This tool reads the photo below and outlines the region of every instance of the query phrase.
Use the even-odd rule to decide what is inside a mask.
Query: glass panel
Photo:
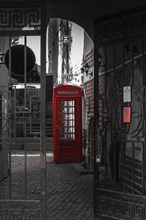
[[[60,113],[59,117],[60,123],[60,135],[62,139],[75,139],[75,101],[60,101]]]

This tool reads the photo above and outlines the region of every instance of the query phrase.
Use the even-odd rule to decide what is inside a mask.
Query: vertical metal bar
[[[24,133],[24,198],[27,199],[27,159],[26,144],[26,125],[24,117],[24,113],[23,115],[23,119]],[[27,36],[24,36],[24,105],[26,108],[27,100],[26,94],[27,78]]]
[[[30,134],[32,131],[32,116],[31,116],[29,121],[30,125],[29,124],[30,128],[29,127],[30,131],[29,129]],[[30,97],[30,108],[32,109],[32,97]],[[39,96],[39,98],[40,98],[40,97]],[[31,110],[31,111],[32,111],[33,110]]]
[[[11,184],[12,180],[11,182],[12,175],[11,174],[12,170],[11,165],[11,143],[9,146],[9,199],[13,198],[12,197],[12,193]]]
[[[123,143],[123,155],[122,160],[123,158],[123,165],[122,163],[123,169],[123,192],[125,192],[125,164],[126,160],[125,156],[126,148],[125,150],[126,146],[126,145],[127,144]],[[125,131],[126,131],[126,130],[125,129]]]
[[[46,0],[42,2],[41,13],[41,27],[42,31],[41,36],[41,95],[40,114],[40,119],[41,117],[40,124],[40,170],[41,168],[40,173],[41,173],[40,178],[41,198],[41,220],[45,220],[47,219],[46,204],[46,27],[47,29],[46,20]]]
[[[11,181],[12,177],[12,173],[11,160],[11,143],[9,146],[9,199],[13,198],[12,197],[12,187],[11,189],[12,183],[11,185],[12,179]],[[9,75],[9,79],[8,86],[11,86],[11,37],[9,37],[9,73],[8,71]],[[11,127],[11,122],[10,125]]]
[[[145,193],[145,149],[146,145],[144,142],[143,144],[142,147],[143,145],[142,152],[142,194],[144,197]]]
[[[26,125],[27,126],[25,121],[23,122],[24,124],[24,146],[25,162],[25,197],[27,200],[27,156],[26,143],[27,129]],[[27,105],[27,36],[25,36],[25,54],[24,52],[25,57],[25,61],[24,65],[25,71],[25,108]]]
[[[133,191],[132,189],[133,192],[131,193],[135,194],[135,153],[134,140],[132,143],[133,156],[132,154],[132,179]],[[134,74],[134,41],[132,41],[132,49],[131,47],[132,51],[132,78],[131,82],[132,80],[132,84],[134,87],[134,80],[135,82],[134,77],[135,79]]]
[[[144,196],[145,193],[145,154],[146,144],[145,140],[143,144],[142,155],[142,192]],[[146,97],[146,89],[144,86],[143,95],[143,118],[144,116],[143,121],[143,134],[144,140],[146,139],[145,135],[146,135],[144,131],[145,131],[146,127],[146,105],[145,107],[146,99],[145,101]],[[145,39],[142,39],[142,78],[144,82],[144,53]],[[145,84],[144,85],[145,87]]]
[[[114,156],[113,167],[113,173],[114,189],[116,186],[116,174],[117,170],[116,161],[116,147],[117,133],[116,135],[114,131],[114,135],[113,146],[111,147],[115,148],[113,150],[113,155],[114,153],[113,158]],[[116,71],[116,67],[115,69],[116,65],[116,46],[117,45],[113,44],[113,52],[112,50],[113,54],[113,75],[114,87],[115,85],[115,81]],[[113,119],[112,123],[112,127],[113,131],[117,129],[113,126],[115,126],[114,120],[116,112],[115,113],[115,109],[114,107],[116,106],[112,106]],[[113,96],[115,95],[113,92]],[[112,98],[115,99],[115,97]]]
[[[14,114],[13,112],[14,116],[13,128],[14,130],[14,141],[16,144],[16,87],[13,87],[14,94],[13,92],[14,98],[13,96],[14,100]]]
[[[8,70],[9,77],[8,86],[11,86],[11,35],[9,38],[9,72]]]
[[[27,77],[27,46],[26,48],[27,42],[27,36],[25,36],[24,39],[24,105],[26,108],[26,91]]]
[[[27,157],[26,142],[26,123],[24,123],[24,194],[25,192],[24,198],[27,199]]]
[[[94,27],[94,32],[95,30],[94,36],[95,40],[94,38],[94,187],[94,216],[97,216],[97,204],[98,200],[97,195],[97,189],[99,186],[99,173],[97,160],[96,156],[97,152],[97,135],[99,120],[99,69],[100,65],[99,54],[98,35],[98,25],[97,20],[95,20]]]
[[[126,144],[124,140],[122,145],[121,143],[121,149],[123,146],[122,152],[123,156],[122,154],[122,162],[121,160],[122,166],[122,175],[123,179],[122,177],[123,184],[122,182],[123,193],[125,190],[125,152]],[[122,45],[123,50],[122,57],[122,63],[123,73],[124,77],[123,75],[124,81],[123,83],[125,86],[126,82],[126,75],[125,71],[126,73],[125,68],[126,70],[125,65],[125,47],[126,43],[124,41]],[[125,127],[124,137],[125,135],[125,141],[126,139],[127,132]]]
[[[134,87],[134,42],[132,40],[132,84]]]
[[[134,140],[132,143],[133,154],[132,157],[132,169],[133,167],[132,172],[132,176],[133,174],[132,180],[133,190],[133,194],[135,194],[135,153]]]
[[[107,125],[108,127],[107,114],[108,114],[107,111],[108,110],[107,107],[107,101],[108,103],[107,96],[107,47],[106,45],[104,49],[105,61],[105,99],[104,110],[104,114],[106,114],[104,118],[105,130],[104,128],[105,132],[105,138],[104,136],[105,140],[105,185],[106,183],[105,187],[107,185],[107,181],[108,169],[108,155],[107,157],[108,151],[107,146],[109,145],[108,141],[109,141],[107,138],[107,131],[108,133]]]
[[[126,80],[125,67],[125,43],[126,45],[125,40],[122,45],[123,52],[122,53],[122,61],[123,75],[123,80],[124,78],[123,82],[124,86],[126,84]]]

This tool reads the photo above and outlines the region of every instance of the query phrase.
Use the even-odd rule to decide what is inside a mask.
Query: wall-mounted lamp
[[[68,80],[71,81],[73,80],[73,74],[69,74],[67,77]]]
[[[1,52],[0,53],[0,64],[5,64],[5,54]]]
[[[87,62],[84,66],[84,70],[86,74],[87,75],[88,75],[89,69],[90,67],[88,63]]]
[[[86,73],[86,76],[93,76],[93,72],[89,72],[89,69],[90,67],[87,61],[86,64],[80,69],[82,74],[85,73]]]

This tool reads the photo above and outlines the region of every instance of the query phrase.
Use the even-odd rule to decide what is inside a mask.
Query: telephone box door
[[[82,104],[81,97],[77,92],[76,96],[73,96],[73,94],[64,94],[56,97],[54,101],[55,101],[56,110],[56,114],[53,109],[53,118],[56,120],[53,120],[53,146],[54,158],[54,162],[79,162],[81,161],[82,151]],[[70,91],[65,88],[64,86],[65,91]],[[69,85],[68,89],[71,89]]]

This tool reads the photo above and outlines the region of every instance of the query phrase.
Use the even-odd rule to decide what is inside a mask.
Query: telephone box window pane
[[[60,117],[60,135],[62,139],[75,139],[75,101],[61,101],[60,104],[60,115],[59,113]]]

